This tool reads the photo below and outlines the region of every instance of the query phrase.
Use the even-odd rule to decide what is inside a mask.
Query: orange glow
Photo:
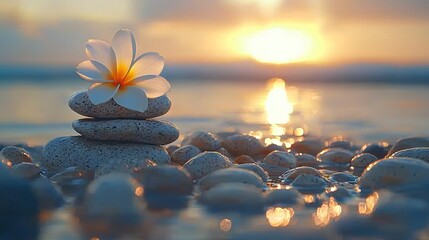
[[[314,196],[312,195],[304,195],[304,199],[305,203],[313,203],[315,200]]]
[[[246,44],[246,50],[252,57],[261,62],[266,63],[272,63],[279,64],[302,61],[309,57],[313,44],[314,46],[313,40],[310,35],[302,31],[283,28],[271,28],[257,33],[247,39]]]
[[[359,214],[366,215],[368,215],[372,213],[378,201],[379,197],[378,193],[376,192],[374,192],[374,193],[367,197],[364,202],[359,202],[358,205],[358,210]]]
[[[317,208],[316,212],[312,214],[313,221],[316,226],[321,227],[327,226],[332,220],[337,220],[340,216],[342,212],[342,209],[340,205],[336,202],[334,198],[330,197],[329,202],[326,202],[322,204],[319,208]]]
[[[230,230],[232,226],[232,221],[229,219],[223,219],[219,222],[219,226],[222,231],[226,232],[230,231]]]
[[[266,217],[269,223],[272,227],[282,227],[287,226],[290,222],[294,214],[294,210],[291,208],[283,208],[277,207],[275,208],[271,208],[266,211]]]
[[[279,78],[273,78],[268,81],[267,86],[269,90],[265,100],[265,109],[267,117],[267,121],[271,126],[271,135],[277,136],[281,136],[285,134],[286,130],[285,126],[282,126],[282,124],[287,124],[290,120],[290,115],[293,111],[293,104],[289,101],[287,93],[286,84],[284,80]]]
[[[135,190],[135,195],[139,197],[142,197],[144,192],[144,188],[142,187],[137,187]]]

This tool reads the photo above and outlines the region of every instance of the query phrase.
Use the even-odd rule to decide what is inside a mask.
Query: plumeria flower
[[[85,61],[76,66],[77,73],[80,77],[93,83],[88,90],[89,99],[94,104],[98,104],[103,103],[113,98],[116,103],[128,109],[144,112],[147,108],[148,104],[148,98],[154,98],[159,97],[167,93],[171,87],[168,81],[159,75],[164,67],[164,58],[157,53],[153,52],[148,52],[136,57],[136,46],[135,39],[131,31],[126,29],[122,29],[116,33],[110,46],[103,41],[90,39],[86,44],[86,54],[90,60]]]

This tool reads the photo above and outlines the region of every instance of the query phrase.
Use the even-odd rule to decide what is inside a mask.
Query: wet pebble
[[[269,176],[267,172],[261,167],[258,165],[254,163],[246,163],[242,164],[232,166],[235,168],[236,168],[248,170],[252,171],[255,173],[265,182],[269,180]]]
[[[58,186],[54,184],[47,178],[43,177],[44,178],[38,178],[31,182],[31,184],[32,188],[35,193],[38,200],[39,206],[42,210],[53,210],[60,207],[64,204],[64,199]]]
[[[169,155],[171,155],[174,151],[178,149],[180,147],[177,145],[170,145],[166,147],[166,150]]]
[[[429,147],[429,138],[419,137],[412,137],[410,138],[404,138],[400,139],[395,142],[390,150],[387,155],[387,156],[391,156],[394,153],[401,150],[406,149],[418,147]]]
[[[142,219],[142,207],[140,197],[142,197],[144,190],[132,177],[127,174],[121,173],[112,173],[100,177],[93,181],[89,186],[84,198],[83,207],[83,211],[80,219],[85,223],[102,226],[106,228],[113,228],[120,224],[130,225],[139,224]]]
[[[284,184],[288,184],[292,182],[299,176],[303,174],[307,174],[321,177],[321,176],[320,172],[316,169],[311,167],[307,167],[305,166],[303,167],[298,167],[290,170],[284,173],[281,177],[283,179],[282,183]]]
[[[95,177],[93,170],[89,170],[79,167],[69,167],[51,177],[50,176],[50,180],[58,185],[66,196],[74,196],[84,191],[88,185]]]
[[[313,167],[317,167],[319,164],[320,163],[315,156],[309,154],[303,153],[297,153],[296,155],[295,153],[296,165],[297,167],[304,166]]]
[[[188,195],[192,194],[193,189],[193,185],[192,180],[190,175],[183,167],[177,166],[160,166],[156,167],[149,167],[143,168],[135,172],[133,175],[143,186],[146,194],[155,193],[165,193],[175,195]]]
[[[266,146],[263,153],[268,154],[272,152],[277,150],[278,151],[282,151],[286,152],[287,150],[285,146],[284,145],[280,146],[276,144],[271,144],[267,146]]]
[[[344,170],[349,168],[351,159],[352,159],[354,155],[351,151],[343,149],[337,148],[329,148],[322,151],[317,155],[317,159],[321,162],[321,167],[334,170]]]
[[[408,185],[421,184],[429,181],[429,164],[421,160],[410,158],[390,158],[388,159],[383,159],[375,162],[369,165],[361,176],[359,184],[360,188],[364,190],[375,190],[383,188],[405,187]]]
[[[325,144],[320,140],[316,139],[304,139],[304,140],[293,143],[290,150],[296,153],[304,153],[309,154],[315,156],[323,149],[325,148]]]
[[[231,167],[233,166],[233,163],[226,157],[217,152],[204,152],[192,158],[186,163],[183,166],[191,175],[194,180],[198,179],[216,170]]]
[[[251,212],[262,212],[263,208],[264,200],[263,196],[260,190],[256,187],[249,184],[237,183],[226,183],[218,185],[203,193],[199,199],[199,202],[206,206],[211,210],[217,211],[221,211],[225,210],[228,211]]]
[[[360,176],[363,172],[366,167],[370,164],[378,160],[377,157],[369,153],[362,153],[353,157],[351,161],[351,169],[353,174],[357,176]]]
[[[262,162],[265,163],[276,165],[282,167],[288,168],[292,168],[296,167],[296,160],[294,155],[290,153],[289,153],[276,150],[272,152],[265,157]]]
[[[271,179],[275,181],[279,180],[279,178],[282,174],[290,169],[291,168],[285,167],[284,167],[273,164],[262,162],[258,165],[261,167],[266,171]]]
[[[328,146],[328,148],[340,148],[348,150],[351,150],[353,146],[352,142],[345,140],[339,140],[331,142]]]
[[[330,175],[329,179],[332,181],[337,182],[355,183],[356,183],[357,179],[357,177],[356,176],[346,172],[338,172]]]
[[[171,160],[171,161],[180,165],[184,165],[187,161],[201,153],[201,150],[198,148],[192,145],[186,145],[177,149],[170,154]]]
[[[10,167],[20,163],[25,162],[31,163],[32,159],[30,155],[25,149],[13,146],[6,146],[1,150],[0,155],[0,159],[2,163]]]
[[[10,169],[0,163],[0,192],[2,193],[0,199],[0,211],[1,215],[0,220],[0,239],[26,239],[30,240],[37,239],[39,232],[39,210],[40,212],[38,201],[32,188],[28,181],[18,177],[12,173]]]
[[[329,197],[333,197],[336,201],[340,202],[344,202],[347,200],[351,199],[353,196],[350,190],[345,187],[339,186],[341,187],[338,187],[334,190],[333,191],[329,191],[326,195]]]
[[[301,197],[301,195],[296,189],[292,188],[288,189],[275,189],[269,192],[265,199],[265,204],[269,206],[277,205],[278,206],[283,206],[294,205],[298,203]]]
[[[234,163],[237,164],[253,163],[255,163],[255,161],[250,156],[246,155],[241,155],[239,156],[234,159]]]
[[[220,184],[227,183],[242,183],[252,185],[258,188],[262,188],[266,187],[261,177],[260,177],[255,173],[249,170],[242,169],[236,168],[229,168],[217,170],[211,173],[200,179],[199,184],[201,191],[206,191]]]
[[[392,154],[391,157],[406,157],[419,159],[429,163],[429,147],[418,147],[416,148],[411,148],[398,151]]]
[[[252,136],[246,135],[234,135],[229,137],[228,137],[221,142],[222,147],[226,149],[228,152],[234,156],[244,155],[255,156],[259,155],[259,154],[263,153],[264,147],[261,141],[256,138]]]
[[[324,191],[327,186],[326,182],[320,177],[314,175],[308,174],[301,174],[290,184],[294,187],[300,192],[305,194],[316,193],[320,193]]]
[[[29,180],[35,179],[41,176],[40,173],[41,173],[40,168],[36,165],[32,163],[24,162],[14,165],[12,169],[14,173],[18,176],[23,178]]]
[[[198,148],[202,151],[215,151],[222,147],[219,141],[214,134],[211,133],[206,131],[196,131],[191,135],[187,137],[182,141],[181,145],[183,146],[188,145],[192,145]]]
[[[385,157],[387,153],[387,149],[384,147],[378,144],[372,143],[373,144],[368,144],[363,146],[361,149],[361,153],[366,153],[371,154],[377,157],[377,159],[381,159]]]

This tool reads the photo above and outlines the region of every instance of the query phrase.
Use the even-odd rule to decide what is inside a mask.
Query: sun
[[[250,54],[255,59],[260,62],[267,63],[281,64],[304,61],[310,57],[314,43],[310,35],[302,31],[282,28],[272,28],[270,29],[264,30],[253,35],[246,39],[245,44],[246,52]]]

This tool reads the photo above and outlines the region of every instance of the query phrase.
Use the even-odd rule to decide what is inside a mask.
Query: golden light
[[[245,43],[245,48],[248,53],[259,62],[280,64],[303,61],[310,57],[313,45],[314,45],[311,36],[303,31],[283,28],[273,28],[256,33],[248,38]]]
[[[223,219],[219,222],[219,226],[221,230],[225,232],[230,231],[230,230],[232,226],[232,221],[229,219]]]
[[[317,208],[316,212],[312,214],[313,221],[316,226],[322,227],[326,226],[333,220],[338,220],[342,212],[342,206],[337,203],[333,197],[330,197],[328,202],[323,203],[320,207]]]
[[[276,227],[287,226],[290,222],[294,214],[294,210],[291,208],[283,208],[277,207],[275,208],[271,208],[266,211],[266,217],[268,221],[271,226]]]
[[[267,122],[271,125],[270,134],[276,136],[281,136],[285,134],[286,130],[285,126],[282,126],[282,124],[287,124],[290,120],[290,115],[293,111],[293,104],[289,101],[287,93],[286,84],[284,80],[279,78],[273,78],[268,81],[267,86],[269,90],[265,100],[265,110],[267,117]]]
[[[359,214],[366,215],[368,215],[372,213],[378,201],[379,197],[378,193],[376,192],[374,192],[374,193],[367,197],[364,202],[359,202],[358,205],[358,210]]]
[[[139,197],[142,197],[144,193],[144,188],[142,187],[137,187],[135,190],[135,195]]]

